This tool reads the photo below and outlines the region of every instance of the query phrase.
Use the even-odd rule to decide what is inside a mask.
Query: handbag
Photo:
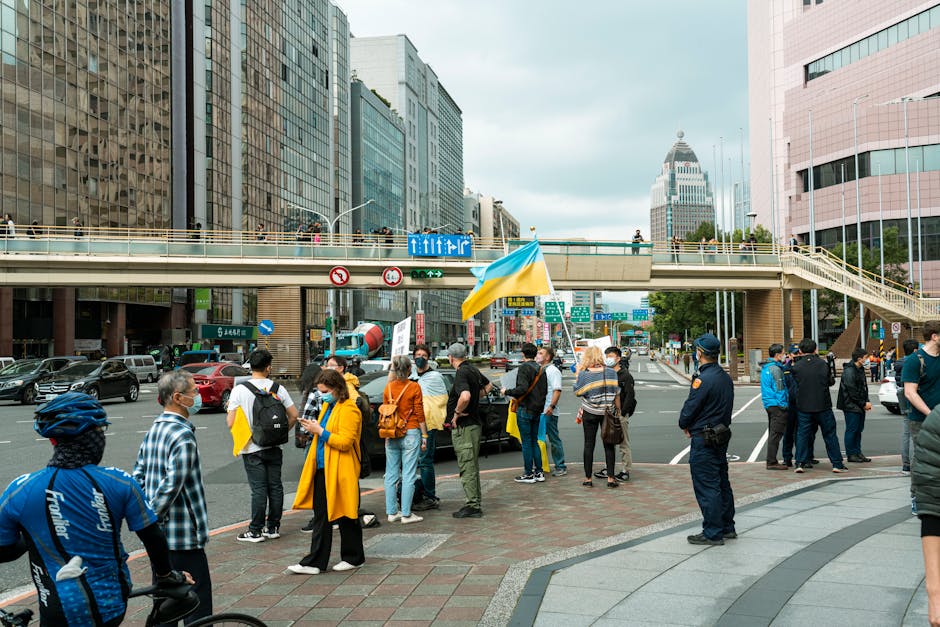
[[[625,437],[621,421],[614,411],[607,409],[604,416],[601,429],[601,438],[604,443],[613,445],[620,444],[624,442]]]
[[[516,412],[520,403],[527,397],[539,380],[545,368],[540,367],[537,375],[529,386],[524,394],[517,399],[513,398],[510,398],[509,405],[509,411]]]

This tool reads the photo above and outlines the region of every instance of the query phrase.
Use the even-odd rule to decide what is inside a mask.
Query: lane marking
[[[691,446],[689,445],[677,454],[669,463],[671,465],[675,465],[690,452]],[[761,398],[761,394],[759,393],[738,410],[732,414],[732,420],[750,406],[755,401]]]
[[[34,420],[17,420],[16,423],[21,424],[29,424],[34,423]]]
[[[769,428],[764,431],[762,436],[748,458],[746,462],[755,462],[760,453],[764,448],[768,439],[769,433]]]
[[[11,441],[0,441],[0,444],[7,444],[11,443]]]

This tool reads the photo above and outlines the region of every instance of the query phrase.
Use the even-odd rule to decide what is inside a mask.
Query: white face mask
[[[612,357],[605,357],[604,362],[607,367],[613,367],[615,366],[617,362],[616,358]]]

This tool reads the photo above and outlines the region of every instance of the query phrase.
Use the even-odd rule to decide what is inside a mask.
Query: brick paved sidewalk
[[[629,482],[612,491],[597,479],[593,489],[581,487],[582,474],[572,465],[570,475],[531,485],[513,483],[517,468],[484,472],[484,518],[455,520],[449,515],[461,505],[459,482],[454,475],[438,479],[443,510],[426,512],[423,523],[406,525],[386,523],[382,490],[363,494],[362,508],[378,513],[382,526],[364,531],[367,561],[363,568],[350,572],[303,576],[283,573],[287,565],[298,562],[308,549],[310,536],[298,531],[310,516],[308,512],[287,513],[283,520],[280,539],[256,544],[236,542],[234,529],[214,535],[207,548],[213,575],[215,611],[242,611],[259,617],[270,625],[331,625],[335,624],[448,625],[505,624],[532,568],[604,548],[666,526],[700,519],[686,465],[637,464]],[[804,475],[764,470],[763,464],[731,464],[731,480],[739,505],[837,477],[829,472],[827,463]],[[894,455],[863,466],[854,463],[846,477],[894,475],[900,461]],[[130,562],[135,582],[149,582],[149,565],[145,558]],[[126,624],[143,625],[145,600],[133,602]],[[391,557],[400,551],[413,557]],[[333,548],[338,553],[338,537]]]

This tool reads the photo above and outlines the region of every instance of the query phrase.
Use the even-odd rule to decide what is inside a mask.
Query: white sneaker
[[[295,564],[287,567],[287,570],[295,574],[311,575],[315,575],[320,574],[321,570],[315,567],[306,566],[299,564]]]
[[[420,522],[424,520],[423,517],[419,516],[413,513],[407,517],[403,516],[401,518],[401,524],[407,524]]]
[[[362,565],[353,565],[345,561],[342,561],[333,566],[332,570],[337,571],[347,571],[355,569],[360,567]]]
[[[403,515],[399,512],[395,514],[390,514],[387,518],[389,523],[395,522],[401,519]]]

